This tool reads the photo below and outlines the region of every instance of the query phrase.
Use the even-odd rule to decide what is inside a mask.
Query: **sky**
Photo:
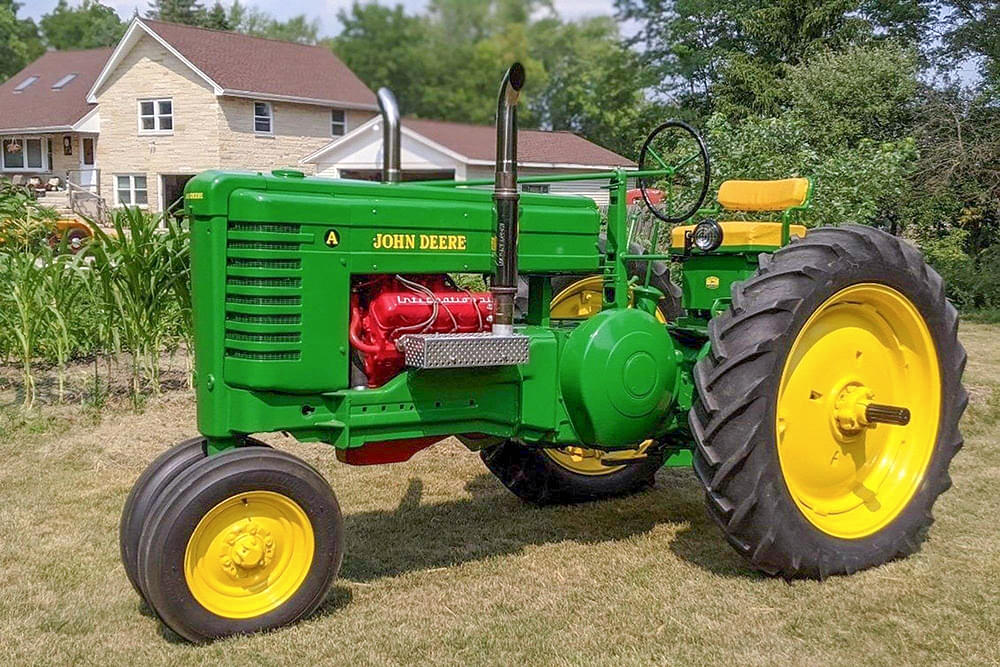
[[[284,19],[304,13],[310,18],[316,17],[320,20],[320,36],[333,36],[338,32],[339,24],[336,19],[338,10],[350,8],[353,0],[241,0],[242,4],[255,6],[279,19]],[[610,13],[610,0],[554,0],[554,4],[561,17],[569,19]],[[102,4],[115,8],[121,17],[127,21],[137,10],[144,15],[149,5],[149,0],[101,0]],[[37,19],[49,12],[56,6],[58,0],[20,0],[23,6],[19,15]],[[385,0],[384,4],[402,4],[412,13],[418,12],[426,6],[428,0]],[[214,5],[214,0],[201,0],[204,6]],[[224,5],[230,5],[232,0],[223,0]],[[77,4],[76,0],[71,0],[71,4]]]

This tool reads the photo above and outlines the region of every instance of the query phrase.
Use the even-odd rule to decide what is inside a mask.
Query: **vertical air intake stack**
[[[510,335],[513,331],[514,301],[517,289],[517,245],[518,223],[517,156],[517,125],[516,108],[525,79],[525,68],[519,63],[514,63],[505,74],[500,86],[497,110],[497,140],[494,197],[497,218],[496,231],[496,270],[490,289],[494,296],[495,306],[493,333],[497,335]]]
[[[377,101],[382,117],[383,141],[382,180],[389,183],[398,183],[401,177],[400,162],[400,116],[397,102],[391,90],[383,86],[377,93]]]

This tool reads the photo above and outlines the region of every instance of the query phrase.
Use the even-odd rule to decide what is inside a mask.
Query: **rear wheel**
[[[481,457],[488,468],[506,487],[521,499],[538,505],[584,502],[628,495],[649,487],[653,484],[655,474],[665,461],[665,453],[650,439],[636,449],[611,452],[578,447],[551,448],[547,449],[528,447],[510,440],[482,451]],[[615,460],[624,460],[624,464],[614,465]]]
[[[709,324],[712,351],[694,369],[698,398],[689,418],[696,438],[695,468],[706,489],[709,510],[736,549],[760,570],[785,577],[821,577],[865,569],[917,551],[932,521],[931,509],[937,497],[951,485],[947,467],[963,442],[957,426],[967,400],[960,380],[966,357],[957,337],[957,312],[945,299],[942,279],[926,265],[916,250],[899,240],[869,227],[822,228],[763,259],[758,274],[733,288],[733,307]]]
[[[481,457],[488,467],[508,489],[527,502],[542,504],[583,502],[631,494],[652,485],[655,473],[665,461],[665,454],[651,439],[632,450],[606,451],[583,447],[542,448],[528,447],[512,441],[506,441],[482,451]],[[603,303],[603,282],[601,276],[572,275],[552,279],[554,297],[550,305],[551,317],[559,319],[586,319],[601,311]],[[665,266],[656,263],[651,284],[664,292],[656,318],[664,322],[681,308]],[[644,264],[636,262],[628,268],[637,276]],[[635,245],[630,251],[639,255],[643,250]],[[603,251],[606,240],[602,235],[598,243]],[[614,461],[626,462],[615,466]]]
[[[156,500],[143,529],[139,547],[138,572],[149,603],[164,623],[187,640],[201,642],[225,636],[271,629],[290,624],[312,613],[323,601],[342,561],[343,533],[341,511],[332,490],[320,474],[304,462],[285,452],[259,447],[237,448],[197,462],[170,484]]]
[[[599,274],[575,274],[552,277],[552,290],[551,317],[558,319],[582,319],[590,317],[600,311],[603,305],[603,277]],[[683,314],[680,289],[670,281],[669,267],[664,263],[659,261],[650,262],[630,261],[628,265],[629,278],[636,278],[641,281],[645,278],[647,264],[651,264],[651,274],[650,285],[660,290],[663,295],[658,306],[657,318],[662,321],[673,320]],[[644,249],[636,243],[629,243],[629,254],[644,254]],[[607,237],[602,234],[598,240],[598,249],[603,253],[606,247]]]

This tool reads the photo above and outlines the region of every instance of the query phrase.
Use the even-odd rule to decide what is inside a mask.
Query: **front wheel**
[[[340,567],[343,549],[343,528],[340,508],[331,488],[316,470],[291,454],[263,447],[236,448],[195,462],[160,494],[150,511],[139,544],[138,572],[147,601],[162,621],[181,636],[195,642],[277,628],[306,617],[321,604]]]
[[[774,576],[821,578],[875,566],[917,551],[933,519],[930,511],[937,497],[951,486],[948,465],[963,443],[957,424],[968,400],[960,381],[967,356],[957,338],[958,316],[946,299],[943,282],[914,248],[888,234],[864,226],[816,229],[770,256],[762,255],[758,273],[733,288],[732,307],[708,325],[712,351],[694,368],[698,399],[689,417],[696,438],[695,469],[705,488],[709,510],[733,546],[757,568]]]

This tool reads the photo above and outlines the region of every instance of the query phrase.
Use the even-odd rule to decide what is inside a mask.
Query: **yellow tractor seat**
[[[811,182],[805,178],[791,178],[779,180],[729,180],[721,183],[717,198],[722,211],[769,212],[784,211],[783,219],[790,213],[789,209],[805,206],[810,198]],[[723,231],[722,248],[751,250],[777,248],[782,245],[782,221],[719,221]],[[671,234],[671,249],[682,251],[685,247],[685,236],[695,225],[674,227]],[[803,237],[807,234],[804,225],[789,225],[789,235]]]
[[[764,181],[734,180],[725,181],[720,186],[717,197],[719,203],[725,210],[750,211],[782,211],[805,204],[809,196],[810,182],[805,178],[792,178],[788,179]]]
[[[779,222],[762,222],[728,221],[719,223],[723,231],[722,247],[761,248],[780,247],[782,243],[781,234],[783,225]],[[673,228],[671,234],[671,249],[683,250],[685,246],[685,233],[694,229],[694,225],[686,225]],[[790,235],[801,237],[806,236],[806,228],[801,225],[790,225]]]

